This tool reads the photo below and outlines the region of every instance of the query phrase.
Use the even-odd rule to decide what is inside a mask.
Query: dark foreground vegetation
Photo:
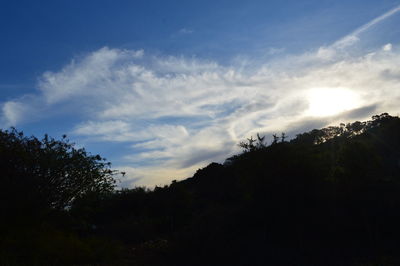
[[[299,135],[287,142],[284,135],[275,137],[271,145],[266,145],[262,137],[239,143],[244,152],[228,159],[223,165],[215,163],[197,171],[193,177],[151,190],[140,188],[118,191],[114,189],[114,179],[119,173],[111,170],[109,164],[99,156],[92,156],[81,149],[77,149],[64,138],[60,141],[46,137],[41,140],[25,136],[15,130],[0,132],[1,193],[0,198],[0,265],[259,265],[400,265],[400,118],[382,114],[366,122],[359,122],[316,130]]]

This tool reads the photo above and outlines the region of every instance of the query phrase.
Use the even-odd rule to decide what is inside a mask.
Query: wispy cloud
[[[319,127],[342,120],[364,119],[375,113],[384,112],[397,113],[400,96],[399,74],[400,64],[400,52],[396,45],[386,44],[381,48],[354,57],[337,49],[333,56],[327,46],[296,56],[284,56],[273,61],[250,65],[238,62],[229,66],[224,66],[215,61],[184,57],[147,55],[143,50],[137,51],[103,48],[71,62],[59,71],[47,72],[41,77],[36,94],[24,96],[1,104],[1,123],[5,126],[23,123],[33,115],[38,119],[52,115],[67,114],[74,118],[75,124],[70,130],[74,137],[102,143],[106,146],[116,142],[125,143],[131,150],[120,155],[120,161],[113,163],[120,169],[129,173],[123,184],[153,185],[167,183],[172,179],[190,176],[194,170],[213,160],[220,161],[237,151],[236,143],[244,138],[259,132],[268,134],[278,131],[286,131],[292,135],[315,126]],[[316,117],[309,113],[310,103],[309,92],[318,88],[347,89],[357,96],[358,102],[341,113],[326,117]],[[350,35],[357,36],[380,21],[398,12],[397,8],[368,23]],[[337,105],[342,105],[338,99]]]
[[[379,16],[367,23],[363,25],[348,35],[335,42],[332,46],[334,48],[344,48],[353,44],[359,40],[359,35],[368,30],[375,25],[381,22],[394,15],[400,11],[400,5]]]
[[[179,31],[180,34],[191,34],[195,31],[194,30],[186,28],[181,28]]]
[[[281,48],[271,47],[269,48],[268,49],[268,54],[270,55],[274,55],[283,53],[285,50],[285,48]]]

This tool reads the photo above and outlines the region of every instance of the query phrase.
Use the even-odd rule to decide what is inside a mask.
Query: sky
[[[273,133],[285,132],[289,137],[316,128],[352,121],[369,119],[372,115],[387,112],[392,115],[400,115],[400,1],[382,0],[303,0],[238,1],[234,0],[173,1],[150,0],[142,1],[108,0],[65,1],[16,1],[0,0],[0,128],[5,129],[13,126],[27,134],[42,137],[46,133],[58,139],[64,134],[79,147],[83,147],[93,154],[99,154],[112,162],[113,168],[126,172],[125,177],[119,179],[118,186],[124,187],[165,185],[174,180],[192,176],[196,170],[214,161],[222,163],[228,157],[239,152],[238,142],[258,133],[266,135],[269,142]]]

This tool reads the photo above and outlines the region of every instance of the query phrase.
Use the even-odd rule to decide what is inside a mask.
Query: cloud
[[[341,114],[340,118],[347,120],[353,120],[369,116],[374,113],[376,113],[376,110],[380,107],[376,104],[370,104],[372,105],[365,106],[348,111],[342,114]]]
[[[279,48],[273,47],[269,47],[268,50],[267,54],[272,55],[280,54],[284,52],[285,50],[285,48]]]
[[[0,121],[0,126],[5,127],[15,126],[21,123],[28,122],[36,121],[38,119],[43,118],[49,115],[43,112],[43,99],[41,95],[34,95],[28,94],[24,95],[17,99],[7,101],[1,104],[0,105],[1,112]]]
[[[41,76],[36,93],[4,102],[1,106],[1,122],[3,126],[15,125],[50,117],[68,116],[75,125],[69,129],[75,139],[104,144],[104,151],[117,142],[126,144],[127,148],[114,163],[115,167],[127,173],[122,185],[159,185],[167,183],[173,179],[188,177],[198,168],[212,161],[221,161],[238,151],[237,142],[258,132],[269,134],[283,131],[292,137],[305,130],[357,119],[361,120],[380,112],[398,113],[398,102],[400,98],[399,72],[400,66],[400,53],[387,44],[381,48],[354,57],[340,49],[359,38],[359,34],[398,11],[394,10],[374,20],[332,45],[316,49],[300,55],[285,55],[268,62],[259,62],[253,65],[236,62],[230,65],[222,65],[215,61],[175,56],[157,56],[138,51],[115,49],[105,47],[79,58],[75,59],[58,71],[48,71]],[[357,102],[330,116],[319,117],[317,113],[310,113],[310,92],[321,88],[348,90],[358,98]]]
[[[332,46],[333,48],[337,48],[342,49],[344,48],[352,45],[360,40],[360,35],[368,30],[372,27],[381,22],[394,15],[400,11],[400,5],[395,7],[383,14],[379,16],[367,23],[363,25],[348,35],[335,42]]]
[[[399,81],[400,79],[400,70],[391,68],[387,68],[387,69],[382,70],[381,74],[382,78],[390,80],[395,80]]]
[[[392,44],[390,43],[387,44],[382,47],[382,50],[388,52],[392,50]]]
[[[17,101],[9,101],[4,104],[3,105],[2,109],[3,115],[3,120],[7,123],[12,124],[16,124],[18,120],[19,122],[25,114],[24,106],[21,102]]]
[[[113,121],[90,121],[83,123],[78,124],[73,131],[74,135],[87,136],[94,138],[97,137],[101,140],[108,141],[129,141],[135,139],[135,135],[131,133],[133,131],[130,124],[124,121],[118,120]]]
[[[93,94],[102,93],[102,96],[112,96],[114,89],[120,85],[118,82],[123,82],[126,70],[121,72],[117,71],[126,63],[125,60],[131,60],[140,59],[144,54],[143,50],[134,51],[110,49],[105,47],[95,52],[90,54],[82,59],[74,60],[60,71],[55,73],[50,71],[44,73],[38,85],[38,87],[45,99],[47,104],[54,104],[74,98],[79,97],[93,97]],[[129,71],[140,71],[140,68],[136,68],[134,64]],[[114,73],[110,73],[110,68],[114,68]]]
[[[183,28],[179,30],[179,33],[182,34],[192,34],[194,31],[191,29],[185,28]]]

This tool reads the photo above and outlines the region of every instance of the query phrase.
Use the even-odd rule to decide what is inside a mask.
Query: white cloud
[[[0,125],[1,127],[5,127],[16,126],[22,123],[32,121],[45,117],[49,115],[48,113],[43,113],[43,106],[44,106],[42,97],[37,95],[32,95],[26,94],[17,99],[7,101],[1,104]]]
[[[75,128],[73,132],[76,135],[84,136],[88,136],[94,138],[99,138],[99,140],[112,141],[131,141],[136,139],[130,124],[124,121],[118,120],[113,121],[90,121],[83,123],[78,124]]]
[[[124,81],[124,72],[119,72],[118,68],[124,64],[124,60],[137,60],[144,56],[143,50],[134,51],[111,49],[105,47],[81,59],[75,60],[58,72],[45,72],[40,80],[38,88],[44,94],[47,104],[54,104],[74,98],[79,97],[90,97],[101,92],[103,96],[111,96],[114,89],[120,85],[118,81]],[[114,71],[110,73],[111,68],[112,66]],[[131,71],[135,68],[133,64]]]
[[[382,50],[388,52],[392,50],[392,44],[390,43],[387,44],[382,47]]]
[[[4,104],[3,105],[2,109],[3,113],[3,118],[4,122],[12,125],[16,125],[18,121],[22,119],[22,118],[25,114],[24,106],[21,102],[17,101],[9,101]]]
[[[397,114],[400,97],[400,53],[387,44],[381,49],[358,56],[351,56],[341,48],[356,42],[359,34],[380,21],[381,16],[330,46],[323,47],[298,56],[286,56],[253,66],[239,63],[224,67],[216,62],[195,58],[154,56],[145,54],[142,50],[134,51],[104,48],[74,60],[59,71],[45,72],[40,80],[37,93],[2,103],[2,125],[13,125],[24,122],[33,115],[37,118],[70,114],[76,124],[70,131],[77,138],[81,137],[88,141],[107,142],[125,142],[132,152],[121,154],[121,160],[114,163],[116,167],[127,172],[130,179],[123,182],[144,185],[166,184],[172,179],[190,176],[194,170],[213,160],[220,161],[237,151],[236,143],[252,134],[290,131],[294,127],[301,131],[312,125],[322,126],[342,120],[364,119],[375,113],[386,112]],[[331,92],[338,88],[347,88],[357,99],[357,104],[346,103],[346,112],[328,117],[310,117],[310,100],[307,96],[310,89],[327,88]],[[382,18],[392,15],[398,9],[394,9]]]

